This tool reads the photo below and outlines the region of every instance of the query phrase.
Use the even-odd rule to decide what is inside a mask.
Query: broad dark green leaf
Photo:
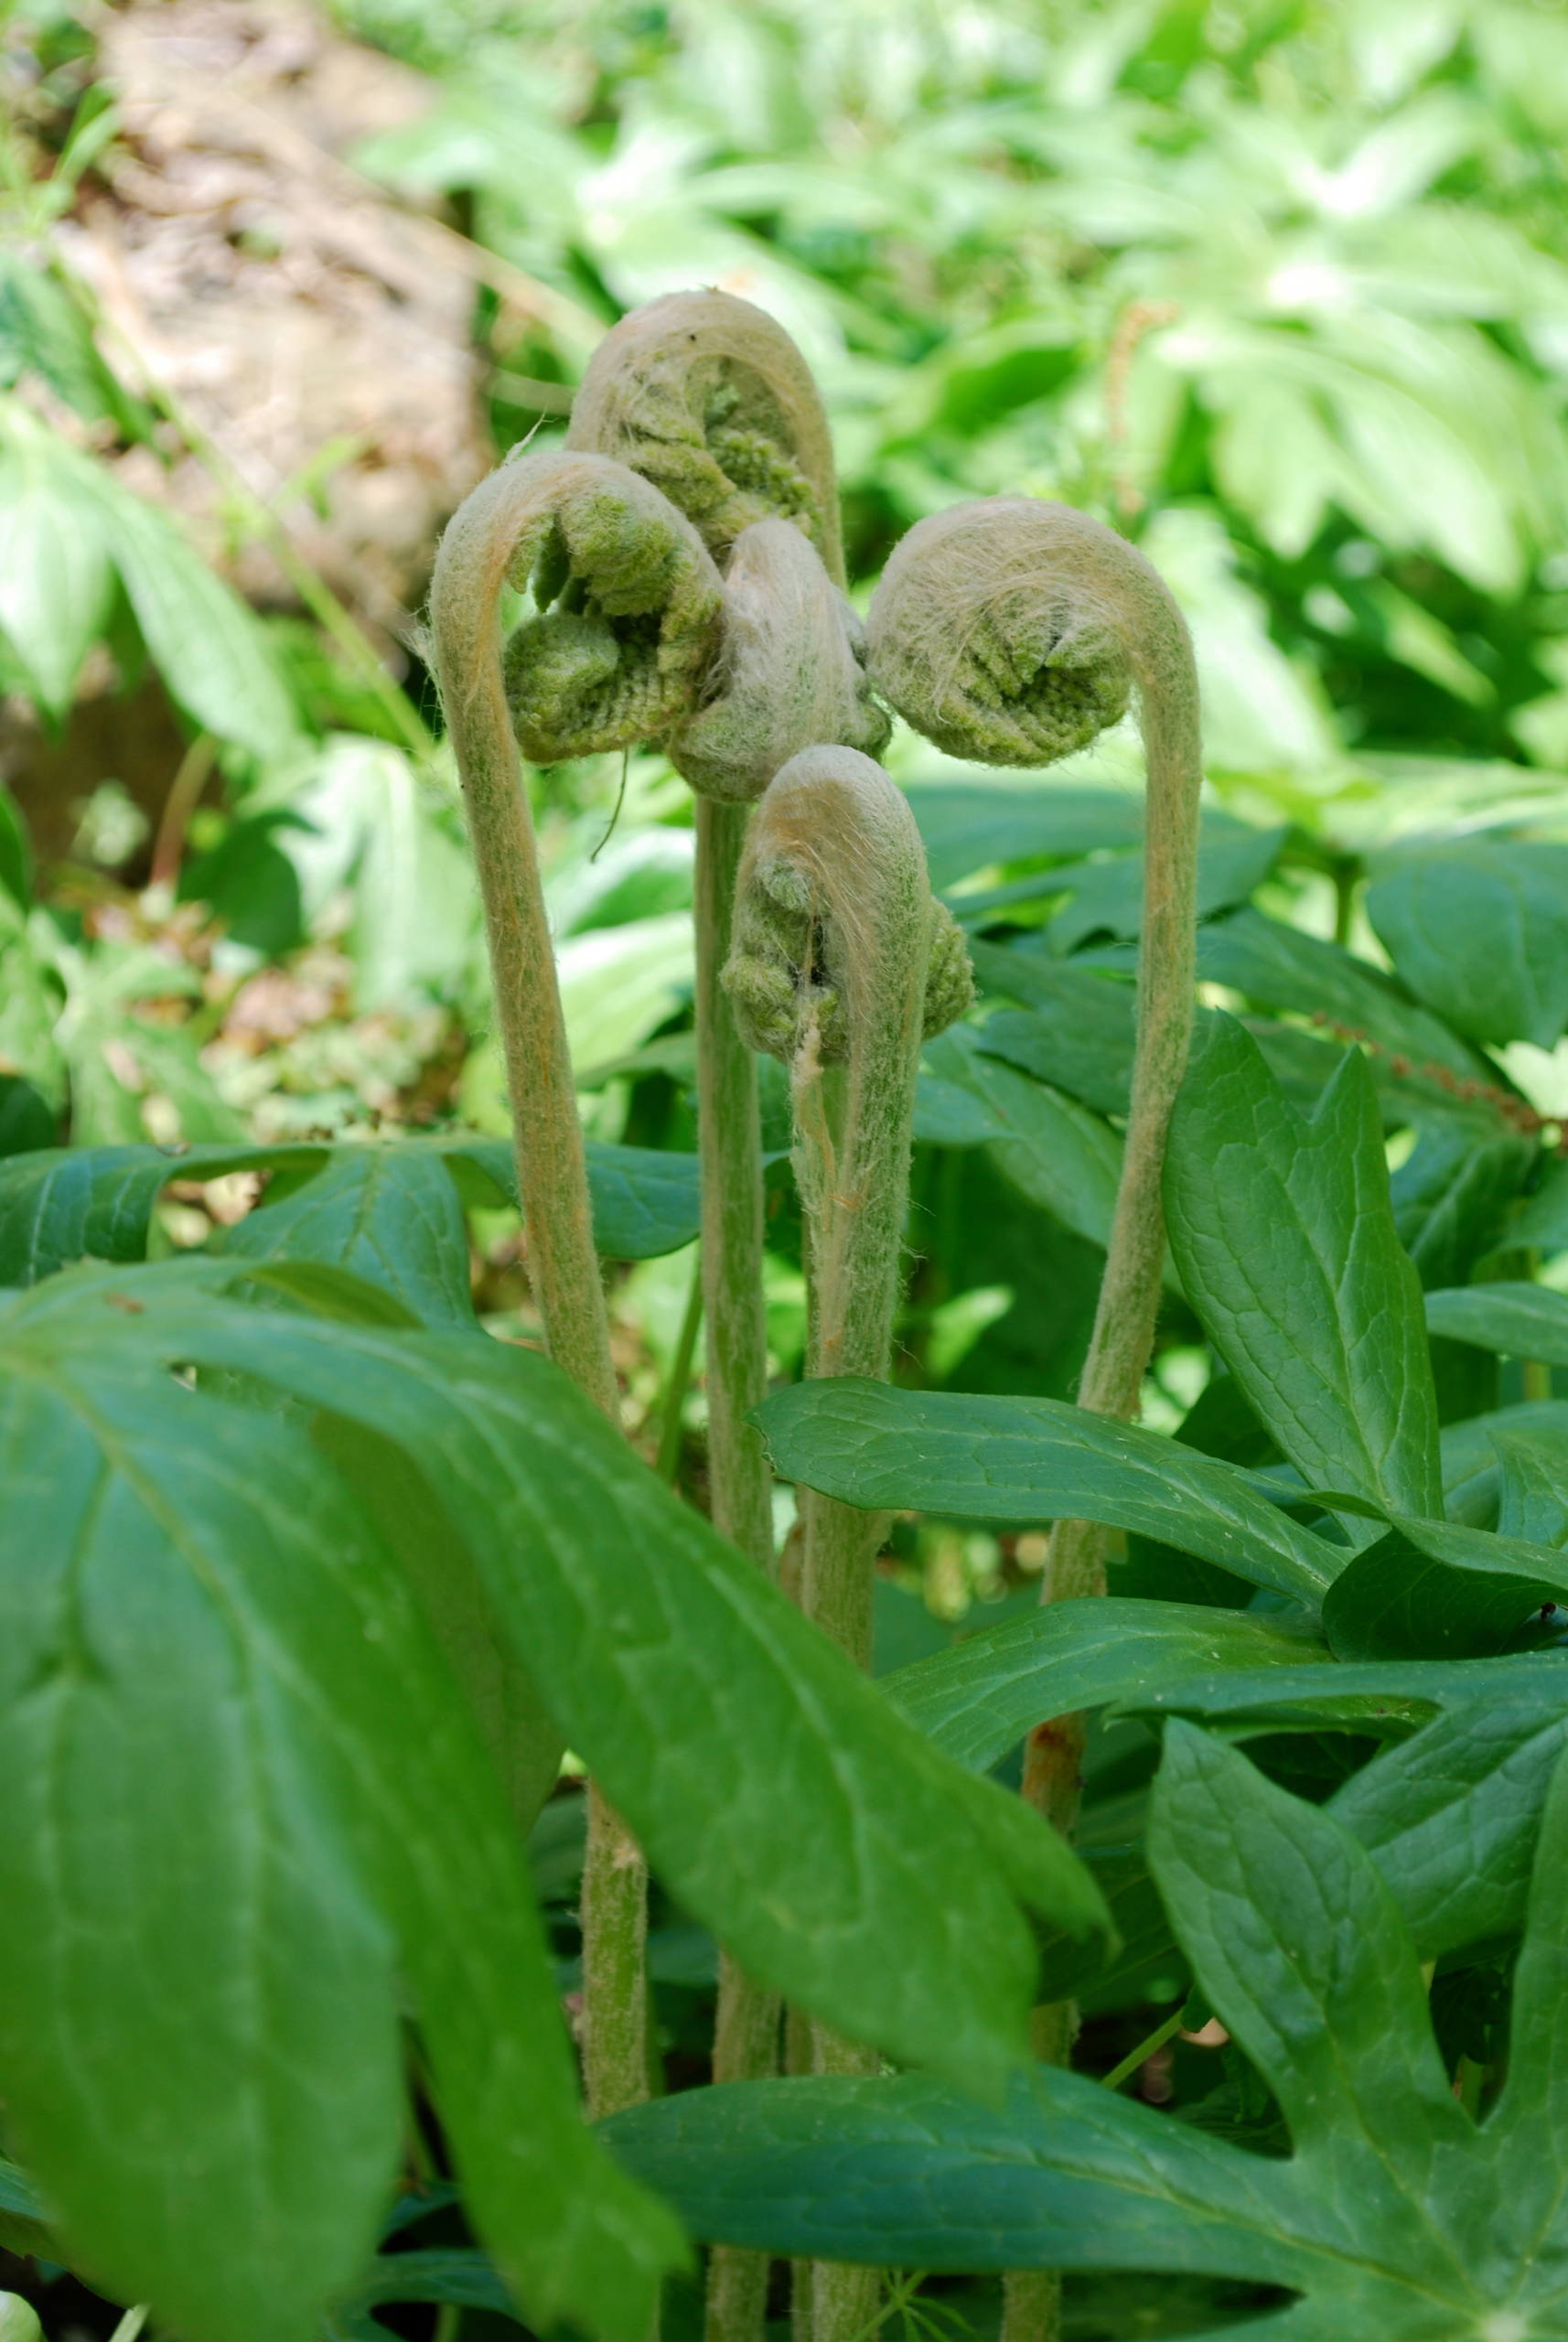
[[[1120,1176],[1122,1142],[1105,1123],[1081,1104],[983,1052],[976,1028],[960,1026],[928,1045],[923,1059],[929,1071],[972,1105],[993,1161],[1019,1193],[1074,1232],[1103,1246],[1108,1238]],[[916,1124],[923,1138],[940,1135],[928,1119]]]
[[[1108,848],[1135,844],[1142,835],[1144,817],[1141,799],[1131,791],[1064,786],[1052,780],[1008,782],[990,773],[967,779],[912,783],[906,792],[923,839],[932,886],[940,889],[990,865],[1036,858],[1069,858]]]
[[[1395,1231],[1375,1095],[1365,1060],[1350,1052],[1311,1117],[1304,1120],[1283,1095],[1250,1037],[1229,1016],[1202,1019],[1172,1126],[1165,1172],[1166,1215],[1172,1248],[1187,1295],[1253,1410],[1310,1485],[1348,1490],[1402,1514],[1442,1514],[1436,1409],[1417,1277]]]
[[[1139,1427],[1115,1423],[1057,1401],[913,1392],[845,1378],[810,1382],[774,1393],[757,1413],[782,1475],[868,1509],[909,1509],[1013,1526],[1036,1525],[1058,1518],[1086,1518],[1129,1530],[1218,1563],[1240,1576],[1315,1606],[1347,1556],[1279,1509],[1247,1473]]]
[[[1423,1960],[1508,1931],[1522,1920],[1546,1789],[1568,1743],[1568,1654],[1514,1662],[1519,1672],[1499,1674],[1484,1695],[1455,1686],[1449,1709],[1403,1744],[1381,1753],[1332,1798],[1328,1808],[1368,1848],[1392,1889]]]
[[[416,1147],[393,1144],[333,1148],[319,1171],[280,1200],[250,1212],[222,1236],[218,1249],[240,1259],[254,1261],[300,1260],[330,1262],[392,1295],[417,1319],[431,1326],[461,1327],[474,1324],[467,1226],[457,1191],[438,1155]]]
[[[1412,1003],[1388,977],[1340,946],[1247,908],[1200,929],[1197,949],[1199,977],[1229,986],[1258,1006],[1294,1013],[1366,1035],[1391,1058],[1406,1060],[1415,1082],[1426,1064],[1436,1064],[1457,1077],[1496,1080],[1496,1068],[1424,1008]],[[1434,1100],[1455,1105],[1451,1090],[1429,1080],[1423,1085]]]
[[[467,1286],[467,1241],[460,1225],[438,1200],[429,1166],[445,1161],[467,1201],[515,1202],[515,1183],[507,1143],[456,1133],[370,1146],[293,1143],[268,1146],[209,1144],[171,1150],[147,1145],[40,1150],[0,1162],[0,1284],[31,1284],[80,1257],[128,1262],[145,1258],[149,1222],[159,1194],[174,1179],[213,1179],[233,1170],[267,1169],[314,1177],[285,1203],[268,1207],[228,1241],[249,1257],[273,1257],[281,1212],[289,1257],[329,1259],[395,1291],[418,1290],[451,1323]],[[680,1248],[695,1237],[700,1213],[696,1156],[590,1143],[587,1158],[597,1247],[610,1258],[637,1259]],[[399,1249],[412,1240],[416,1260],[404,1263]]]
[[[1274,2092],[1290,2129],[1299,2166],[1308,2166],[1329,2211],[1349,2212],[1387,2259],[1421,2269],[1436,2288],[1459,2278],[1453,2239],[1434,2237],[1424,2186],[1412,2184],[1435,2149],[1459,2154],[1476,2137],[1435,2053],[1418,1961],[1390,1891],[1359,1844],[1335,1821],[1268,1784],[1242,1757],[1187,1724],[1170,1726],[1150,1813],[1151,1866],[1207,1995]]]
[[[489,2258],[469,2247],[424,2247],[378,2255],[358,2283],[331,2304],[322,2328],[321,2342],[381,2342],[393,2330],[373,2315],[377,2307],[414,2303],[477,2309],[503,2316],[514,2315],[504,2283]]]
[[[1027,1617],[1002,1624],[883,1679],[882,1688],[925,1733],[956,1760],[975,1770],[989,1769],[1036,1724],[1048,1718],[1107,1703],[1150,1698],[1165,1684],[1234,1669],[1252,1679],[1275,1667],[1293,1672],[1330,1657],[1308,1628],[1273,1618],[1193,1606],[1120,1598],[1068,1600],[1043,1606]]]
[[[1072,900],[1051,919],[1044,936],[1048,950],[1064,955],[1095,934],[1103,931],[1117,939],[1133,939],[1141,930],[1144,904],[1144,857],[1140,852],[1077,865],[1054,874],[1061,885],[1072,888]],[[1197,912],[1202,919],[1245,901],[1270,874],[1289,833],[1283,828],[1261,831],[1208,817],[1198,857]],[[961,918],[969,906],[961,897],[952,906]]]
[[[1477,1041],[1498,1043],[1523,1039],[1550,1049],[1561,1037],[1568,1013],[1568,847],[1543,842],[1514,843],[1471,838],[1455,843],[1404,849],[1388,858],[1368,891],[1367,914],[1404,983],[1457,1031]]]
[[[470,1552],[405,1449],[370,1428],[339,1416],[321,1416],[312,1429],[317,1443],[342,1472],[414,1589],[443,1652],[462,1688],[521,1832],[532,1829],[558,1775],[564,1743],[501,1623]],[[329,1314],[314,1280],[307,1299],[322,1314]],[[366,1323],[365,1311],[349,1306],[342,1314]]]
[[[1445,1505],[1451,1521],[1481,1528],[1500,1527],[1499,1512],[1501,1480],[1498,1440],[1517,1431],[1568,1454],[1568,1401],[1539,1401],[1492,1411],[1444,1426],[1441,1435]],[[1509,1533],[1529,1536],[1533,1542],[1556,1543],[1555,1537],[1541,1537],[1514,1524]]]
[[[1463,1284],[1476,1261],[1500,1241],[1508,1207],[1519,1194],[1535,1156],[1531,1144],[1510,1133],[1486,1139],[1460,1124],[1444,1124],[1425,1129],[1411,1156],[1392,1174],[1391,1187],[1398,1235],[1415,1265],[1422,1284],[1428,1290]]]
[[[685,2093],[614,2118],[604,2129],[620,2161],[675,2203],[695,2233],[708,2240],[838,2260],[940,2271],[979,2272],[1021,2267],[1159,2267],[1303,2283],[1311,2260],[1284,2225],[1281,2165],[1245,2156],[1079,2077],[1042,2066],[1014,2082],[1001,2107],[980,2107],[921,2078],[749,2083]]]
[[[1074,2076],[1039,2068],[994,2112],[976,2110],[922,2080],[790,2081],[694,2092],[620,2116],[606,2128],[624,2160],[675,2200],[699,2235],[778,2250],[941,2271],[1042,2266],[1200,2270],[1283,2285],[1304,2298],[1249,2330],[1318,2342],[1523,2342],[1568,2331],[1568,2236],[1556,2136],[1568,2051],[1561,1978],[1568,1939],[1568,1787],[1558,1768],[1535,1865],[1508,2090],[1483,2128],[1456,2102],[1434,2040],[1419,1955],[1372,1858],[1335,1816],[1273,1788],[1238,1753],[1180,1723],[1170,1726],[1150,1823],[1154,1869],[1202,1991],[1279,2100],[1294,2145],[1288,2161],[1251,2154]]]
[[[1520,1426],[1496,1430],[1491,1442],[1498,1463],[1499,1499],[1498,1531],[1501,1536],[1561,1550],[1568,1546],[1568,1438]]]
[[[1042,954],[979,944],[971,947],[977,974],[990,986],[1027,1003],[1026,1010],[996,1014],[977,1028],[976,1047],[1063,1090],[1101,1113],[1123,1113],[1127,1111],[1134,1028],[1133,992],[1128,983]]]
[[[615,1260],[639,1260],[677,1251],[696,1238],[700,1223],[699,1168],[697,1155],[589,1141],[586,1153],[596,1248],[603,1256]]]
[[[1355,1557],[1330,1588],[1323,1606],[1324,1627],[1336,1653],[1344,1659],[1407,1658],[1451,1659],[1483,1655],[1525,1645],[1543,1606],[1568,1604],[1568,1554],[1483,1530],[1405,1519]]]
[[[1517,1922],[1522,1907],[1547,1773],[1568,1736],[1568,1653],[1500,1660],[1324,1664],[1329,1654],[1305,1628],[1262,1616],[1120,1598],[1058,1602],[886,1677],[883,1689],[950,1756],[977,1770],[991,1767],[1035,1724],[1074,1709],[1102,1705],[1219,1716],[1263,1732],[1335,1723],[1375,1729],[1414,1722],[1425,1727],[1363,1768],[1332,1800],[1335,1811],[1375,1853],[1425,1959]]]
[[[1508,1355],[1568,1367],[1568,1296],[1528,1282],[1499,1282],[1432,1292],[1426,1297],[1427,1321],[1431,1333]]]
[[[0,1817],[0,2072],[16,2137],[81,2266],[115,2298],[151,2300],[168,2323],[220,2342],[308,2337],[322,2301],[358,2273],[396,2161],[403,2110],[398,2019],[407,1985],[475,2220],[532,2314],[639,2334],[659,2271],[679,2254],[668,2220],[616,2177],[579,2123],[572,2062],[511,1818],[467,1711],[397,1566],[341,1481],[295,1424],[186,1389],[141,1330],[145,1305],[103,1277],[78,1273],[15,1302],[0,1319],[0,1493],[7,1567],[0,1576],[0,1766],[12,1787]]]
[[[1035,1971],[1026,1909],[1087,1936],[1103,1926],[1102,1906],[1083,1865],[1016,1800],[950,1766],[765,1581],[642,1466],[614,1431],[542,1356],[474,1334],[395,1333],[242,1307],[213,1297],[217,1262],[145,1270],[134,1282],[134,1316],[124,1315],[126,1279],[103,1271],[39,1286],[15,1308],[109,1364],[118,1348],[238,1370],[397,1442],[417,1467],[470,1561],[553,1720],[628,1816],[670,1890],[754,1972],[853,2035],[971,2081],[1000,2072],[1020,2048]]]
[[[1556,1651],[1495,1660],[1351,1662],[1323,1667],[1219,1671],[1123,1694],[1124,1708],[1225,1719],[1229,1728],[1265,1732],[1317,1721],[1375,1730],[1412,1723],[1418,1729],[1380,1754],[1332,1797],[1329,1807],[1373,1853],[1424,1959],[1519,1925],[1539,1827],[1546,1778],[1568,1727],[1568,1656]]]

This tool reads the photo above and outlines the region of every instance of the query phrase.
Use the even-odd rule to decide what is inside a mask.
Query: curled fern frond
[[[816,546],[833,581],[843,584],[842,544],[831,441],[822,400],[804,360],[783,328],[763,311],[731,295],[707,290],[670,294],[628,314],[598,344],[574,402],[567,446],[610,455],[650,480],[693,521],[721,561],[745,529],[768,517],[790,521]]]
[[[821,747],[796,757],[769,786],[755,820],[737,887],[734,948],[723,979],[747,1046],[789,1063],[808,1046],[819,1065],[845,1064],[872,1028],[888,1024],[890,993],[917,1002],[917,1037],[929,1039],[960,1017],[973,1000],[972,974],[961,929],[929,892],[920,840],[903,794],[864,756]]]
[[[1129,545],[1090,517],[1061,505],[1023,498],[996,498],[961,504],[919,522],[894,551],[877,591],[869,621],[871,664],[878,687],[913,726],[948,752],[996,764],[1035,766],[1057,760],[1088,745],[1124,713],[1147,646],[1142,640],[1153,600],[1169,601],[1155,574]]]
[[[1198,690],[1189,635],[1171,596],[1153,566],[1129,543],[1090,517],[1056,504],[1009,497],[961,505],[917,525],[891,559],[871,610],[870,661],[876,684],[914,725],[949,750],[996,763],[1040,763],[1070,751],[1119,714],[1135,688],[1147,761],[1145,869],[1134,1062],[1122,1174],[1097,1314],[1079,1395],[1085,1408],[1126,1419],[1135,1414],[1155,1332],[1165,1242],[1161,1185],[1166,1131],[1188,1054],[1194,1004],[1197,848],[1201,769]],[[1053,1592],[1076,1594],[1103,1588],[1104,1532],[1085,1524],[1058,1524],[1053,1549]]]
[[[789,521],[774,519],[755,522],[737,538],[724,577],[725,612],[720,648],[708,680],[709,703],[671,742],[671,759],[693,789],[704,795],[735,800],[757,799],[789,757],[809,746],[836,743],[875,757],[886,743],[891,721],[874,695],[865,670],[865,629],[808,540]]]
[[[606,457],[546,450],[506,463],[474,492],[447,535],[456,560],[471,554],[472,583],[494,607],[502,582],[530,595],[534,606],[509,639],[504,658],[505,687],[518,744],[533,762],[545,763],[660,739],[695,704],[719,639],[723,598],[722,581],[693,528],[649,482]]]

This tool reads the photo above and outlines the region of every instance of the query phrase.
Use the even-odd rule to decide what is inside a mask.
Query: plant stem
[[[688,1296],[662,1398],[660,1429],[656,1467],[660,1478],[672,1487],[679,1478],[682,1428],[682,1405],[690,1382],[692,1366],[703,1315],[703,1269],[700,1251],[693,1263]]]
[[[1003,763],[1037,762],[1068,752],[1120,712],[1129,682],[1137,688],[1147,768],[1144,908],[1138,978],[1136,1039],[1122,1168],[1099,1302],[1078,1399],[1086,1410],[1125,1420],[1134,1417],[1155,1331],[1165,1248],[1162,1184],[1166,1133],[1187,1059],[1194,1008],[1197,818],[1201,777],[1198,694],[1189,637],[1160,576],[1130,544],[1080,513],[1027,499],[1003,499],[955,508],[918,525],[890,562],[871,613],[873,671],[896,705],[941,747]],[[1026,1747],[1024,1796],[1065,1833],[1076,1821],[1085,1726],[1082,1717],[1059,1717],[1036,1728]],[[997,644],[1023,617],[1078,650],[1067,671],[1078,687],[1057,701],[1041,687],[1038,660],[1029,666],[1030,691],[999,698],[994,686]],[[1042,1599],[1103,1594],[1109,1536],[1100,1524],[1061,1520],[1054,1529]],[[1002,2342],[1057,2342],[1061,2331],[1059,2285],[1048,2272],[1018,2272],[1007,2280]],[[1036,2012],[1036,2051],[1054,2062],[1069,2063],[1076,2025],[1070,2007]]]
[[[1102,2086],[1115,2090],[1181,2029],[1184,2008],[1179,2004],[1176,2011],[1157,2027],[1102,2079]]]
[[[700,796],[694,800],[696,838],[695,905],[698,1129],[702,1187],[702,1255],[709,1425],[708,1446],[712,1517],[716,1527],[769,1575],[774,1561],[771,1473],[761,1434],[747,1418],[767,1391],[767,1348],[762,1285],[763,1205],[759,1102],[755,1058],[739,1034],[720,979],[730,951],[736,888],[750,808]]]
[[[761,1435],[746,1417],[767,1393],[767,1355],[762,1283],[763,1206],[759,1106],[755,1058],[739,1034],[720,979],[729,953],[736,880],[750,808],[698,795],[695,800],[696,1025],[702,1190],[702,1268],[706,1335],[710,1508],[714,1525],[768,1575],[773,1572],[772,1479]],[[778,2070],[779,1998],[754,1982],[725,1950],[721,1961],[713,2069],[716,2084],[766,2078]],[[765,2319],[769,2256],[720,2245],[711,2255],[706,2313],[706,2342],[759,2342]]]
[[[637,1842],[617,1812],[589,1781],[589,1821],[581,1907],[584,1955],[584,2067],[589,2116],[597,2121],[640,2102],[649,2096],[650,2057],[649,2000],[646,1972],[647,1874]]]
[[[177,890],[189,822],[216,760],[217,741],[209,732],[199,732],[187,748],[175,773],[160,815],[150,863],[149,885],[166,889],[171,899]]]

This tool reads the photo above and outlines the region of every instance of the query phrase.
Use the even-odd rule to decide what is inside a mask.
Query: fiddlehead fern
[[[660,739],[689,714],[700,693],[722,630],[723,586],[695,531],[646,481],[603,457],[547,452],[521,457],[494,474],[517,533],[508,569],[510,583],[530,590],[536,607],[510,637],[504,664],[508,701],[519,746],[534,763],[547,763]]]
[[[528,1269],[551,1354],[613,1419],[618,1410],[600,1279],[593,1245],[584,1156],[528,802],[518,763],[518,738],[536,762],[624,746],[670,726],[689,706],[717,639],[723,605],[720,580],[694,532],[645,481],[604,457],[542,453],[504,465],[475,489],[445,532],[429,603],[435,669],[463,784],[485,910],[499,1023],[512,1102],[519,1187],[528,1229]],[[500,626],[503,592],[532,586],[538,607],[502,651]]]
[[[798,1171],[810,1238],[812,1310],[809,1372],[886,1377],[900,1275],[915,1083],[922,1039],[962,1013],[972,994],[963,940],[929,891],[923,847],[907,800],[878,766],[852,750],[814,747],[794,757],[771,782],[754,820],[737,884],[735,950],[724,977],[745,1037],[789,1064],[795,1108]],[[807,1527],[805,1606],[864,1665],[869,1660],[870,1566],[880,1524],[856,1509],[811,1496],[819,1533]]]
[[[843,585],[842,544],[831,443],[821,399],[805,361],[785,330],[763,311],[732,295],[711,290],[676,293],[650,303],[623,318],[597,347],[575,401],[566,445],[612,456],[650,479],[694,522],[712,551],[722,560],[746,528],[770,516],[792,521],[817,548],[833,582]]]
[[[1080,747],[1122,713],[1135,689],[1148,765],[1144,900],[1138,984],[1137,1035],[1123,1168],[1097,1315],[1079,1396],[1086,1408],[1127,1419],[1134,1414],[1154,1336],[1165,1243],[1160,1187],[1168,1121],[1187,1061],[1193,1016],[1197,838],[1201,771],[1197,689],[1188,632],[1162,579],[1137,550],[1091,518],[1059,505],[1010,497],[961,505],[917,525],[891,558],[870,614],[870,661],[875,683],[916,727],[952,751],[1002,764],[1046,762]],[[1050,1590],[1060,1595],[1103,1588],[1103,1533],[1079,1523],[1057,1538]]]
[[[1197,822],[1201,772],[1197,685],[1187,629],[1157,573],[1133,547],[1092,519],[1062,506],[1016,498],[963,504],[918,525],[894,553],[878,591],[869,624],[875,680],[908,720],[948,749],[1000,764],[1045,763],[1083,746],[1137,694],[1147,763],[1145,868],[1135,1048],[1123,1166],[1097,1311],[1079,1393],[1083,1407],[1124,1419],[1133,1417],[1154,1339],[1165,1244],[1161,1184],[1168,1122],[1187,1063],[1193,1015]],[[1070,1715],[1039,1725],[1026,1744],[1023,1794],[1064,1832],[1076,1821],[1086,1721]],[[1059,1520],[1052,1533],[1044,1598],[1104,1592],[1107,1533],[1096,1524]],[[1060,2331],[1059,2282],[1051,2272],[1021,2272],[1008,2277],[1002,2342],[1052,2342]],[[1036,2012],[1036,2053],[1056,2063],[1069,2063],[1076,2024],[1070,2004]]]
[[[703,709],[676,735],[671,745],[671,760],[696,792],[727,801],[756,800],[791,756],[809,747],[832,742],[875,756],[886,743],[891,720],[874,696],[865,669],[865,629],[807,539],[789,521],[770,518],[747,526],[736,541],[725,569],[723,636]]]

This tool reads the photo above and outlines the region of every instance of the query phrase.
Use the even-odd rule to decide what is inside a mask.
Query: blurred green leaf
[[[1368,893],[1368,915],[1405,983],[1457,1030],[1478,1041],[1501,1042],[1522,1038],[1550,1049],[1568,1021],[1568,846],[1535,842],[1517,844],[1468,841],[1388,856]]]

